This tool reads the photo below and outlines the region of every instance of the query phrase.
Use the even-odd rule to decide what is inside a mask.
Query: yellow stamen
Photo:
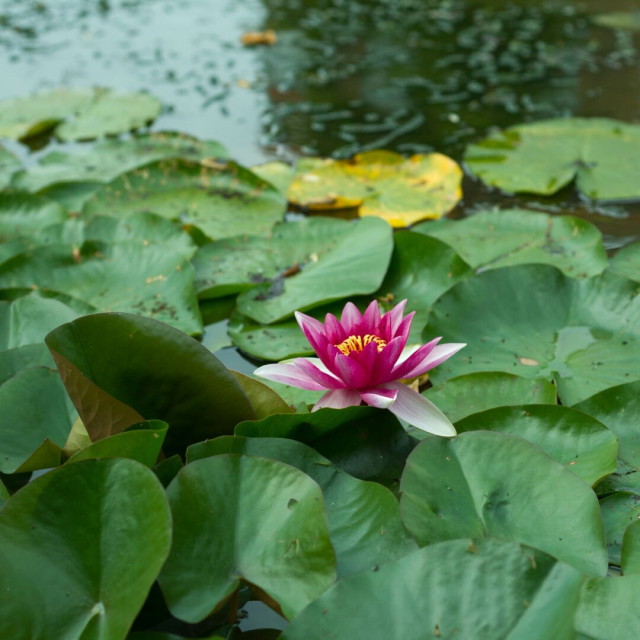
[[[386,341],[372,334],[367,334],[363,336],[357,335],[351,335],[341,343],[335,345],[344,355],[348,355],[351,351],[362,351],[369,343],[374,342],[377,344],[377,351],[381,352],[387,345]]]

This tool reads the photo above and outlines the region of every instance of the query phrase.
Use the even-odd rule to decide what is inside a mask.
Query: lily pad
[[[621,552],[621,565],[624,575],[629,575],[640,574],[640,521],[636,520],[626,528],[623,538]]]
[[[303,611],[282,633],[281,640],[319,640],[332,637],[419,640],[432,637],[455,638],[529,640],[539,639],[573,640],[573,616],[582,580],[580,573],[537,550],[524,548],[512,542],[493,539],[461,539],[434,544],[374,570],[341,580]]]
[[[588,484],[593,485],[615,470],[618,441],[615,434],[595,419],[577,410],[557,405],[525,405],[510,407],[498,407],[468,416],[454,425],[459,432],[484,430],[516,435],[533,443],[554,459],[564,465]]]
[[[30,191],[37,191],[58,183],[92,182],[97,183],[111,181],[119,175],[135,168],[158,160],[177,157],[197,161],[207,158],[227,158],[229,154],[224,146],[215,141],[203,141],[185,134],[173,132],[154,132],[123,140],[115,139],[101,140],[88,150],[73,153],[61,151],[53,151],[42,157],[38,164],[13,176],[12,187]]]
[[[477,431],[462,434],[452,439],[433,438],[422,441],[409,456],[401,482],[401,505],[404,522],[421,546],[464,536],[494,536],[533,546],[590,575],[605,575],[608,564],[599,506],[595,495],[588,485],[565,467],[549,457],[537,447],[521,438],[501,433]]]
[[[610,265],[610,270],[614,273],[635,281],[640,283],[640,241],[629,245],[621,249],[611,258]]]
[[[597,14],[592,17],[592,21],[598,25],[615,29],[623,29],[631,31],[640,31],[640,11],[636,10],[634,11],[616,11]]]
[[[168,554],[171,541],[170,513],[163,488],[152,472],[137,462],[123,459],[84,460],[58,468],[36,479],[11,498],[0,512],[0,591],[12,594],[3,603],[2,627],[4,636],[16,640],[44,640],[54,635],[60,638],[125,638]]]
[[[255,414],[249,400],[231,373],[203,346],[180,331],[162,323],[139,316],[112,313],[90,315],[59,327],[47,336],[47,344],[52,352],[68,392],[93,441],[124,431],[126,427],[146,419],[161,419],[170,425],[165,442],[165,455],[181,454],[188,445],[206,438],[231,433],[237,422],[254,418]]]
[[[606,390],[591,397],[576,405],[575,408],[596,418],[616,435],[619,441],[618,465],[614,474],[604,479],[597,487],[598,492],[602,494],[614,491],[627,491],[640,494],[640,433],[638,429],[640,422],[640,382],[617,386]]]
[[[286,241],[276,244],[276,266],[268,271],[263,270],[261,274],[267,281],[249,289],[238,296],[237,308],[240,313],[264,324],[270,324],[287,318],[297,310],[302,311],[343,298],[372,293],[378,289],[384,277],[393,247],[391,228],[381,220],[367,219],[351,222],[318,218],[313,218],[301,222],[281,225],[274,234]],[[330,238],[330,242],[316,247],[316,252],[305,254],[306,259],[298,264],[293,256],[293,260],[281,257],[280,246],[289,246],[302,242],[307,238],[315,243],[320,237]],[[281,263],[290,264],[292,269],[299,268],[292,275],[278,269]],[[263,241],[267,248],[269,243]]]
[[[465,160],[471,171],[489,185],[514,193],[527,192],[547,195],[555,193],[575,179],[577,188],[587,197],[597,200],[627,200],[640,198],[640,183],[637,179],[636,167],[640,164],[640,126],[603,118],[567,118],[542,121],[516,126],[494,134],[481,142],[467,147]]]
[[[268,602],[287,618],[292,618],[333,583],[336,576],[335,554],[331,545],[322,494],[317,484],[301,471],[278,461],[248,456],[223,454],[189,463],[180,471],[167,490],[173,521],[173,539],[171,553],[158,580],[168,607],[175,617],[191,623],[200,622],[222,605],[245,581],[258,588]]]
[[[241,234],[267,234],[276,222],[282,219],[286,209],[286,201],[274,187],[246,169],[231,161],[221,161],[201,163],[183,159],[171,159],[154,162],[127,172],[97,190],[84,204],[83,213],[91,216],[116,212],[121,215],[133,213],[152,212],[180,223],[183,227],[196,226],[211,239],[224,238]]]
[[[626,529],[640,518],[640,495],[627,492],[617,492],[601,499],[600,503],[605,530],[605,534],[609,556],[609,563],[617,566],[621,566],[621,550]]]
[[[423,334],[426,337],[443,335],[446,342],[465,342],[467,346],[462,353],[433,370],[432,379],[436,384],[452,377],[478,371],[501,371],[525,377],[554,380],[563,404],[570,406],[604,389],[640,378],[640,299],[638,284],[607,272],[587,280],[569,278],[553,267],[538,265],[522,265],[488,271],[454,286],[435,303]]]
[[[455,423],[470,415],[497,407],[525,404],[556,404],[556,390],[553,384],[543,379],[530,379],[499,372],[481,372],[457,377],[426,390],[423,394]]]
[[[17,172],[23,166],[16,156],[1,145],[0,146],[0,191],[10,184],[13,174]]]
[[[611,578],[592,578],[585,581],[581,591],[579,605],[575,615],[575,628],[581,638],[592,640],[636,640],[640,635],[640,616],[638,616],[637,603],[640,596],[640,576],[636,575]]]
[[[425,218],[439,218],[453,208],[461,198],[461,187],[462,171],[455,161],[441,154],[415,155],[407,159],[396,153],[388,151],[369,151],[357,155],[350,160],[308,159],[299,165],[297,174],[287,191],[289,201],[300,208],[317,211],[327,211],[352,207],[357,207],[360,216],[374,216],[381,217],[394,227],[405,227]]]
[[[43,367],[36,367],[23,370],[0,385],[0,406],[4,407],[0,415],[0,473],[11,473],[57,466],[60,462],[61,454],[72,425],[67,409],[67,398],[65,390],[56,371]]]
[[[68,220],[68,215],[61,205],[50,200],[24,193],[0,193],[0,240],[4,241],[19,236],[30,237],[34,232],[47,226]]]
[[[276,415],[260,420],[242,422],[235,427],[235,435],[250,437],[265,437],[288,438],[307,444],[331,461],[339,468],[353,476],[365,480],[372,480],[388,485],[395,485],[401,473],[408,455],[417,443],[403,430],[395,416],[387,411],[365,406],[357,406],[344,409],[321,409],[313,413]]]
[[[295,177],[295,169],[291,165],[278,161],[274,161],[251,167],[251,171],[264,180],[270,183],[277,188],[279,192],[286,196],[287,189]]]
[[[317,482],[322,490],[326,507],[331,541],[335,550],[339,578],[370,569],[405,555],[417,548],[415,542],[401,522],[398,501],[389,490],[376,483],[359,480],[342,471],[308,446],[290,439],[272,438],[247,438],[235,436],[218,438],[193,445],[187,450],[187,462],[224,453],[234,453],[257,456],[277,460],[300,469]]]
[[[553,216],[528,210],[512,209],[485,211],[462,220],[444,220],[419,224],[415,230],[443,241],[453,247],[468,264],[479,271],[519,264],[551,264],[570,276],[584,278],[599,274],[609,265],[599,230],[587,221],[571,216]]]
[[[174,242],[151,242],[140,236],[129,241],[122,240],[112,245],[85,245],[82,250],[71,244],[44,245],[17,255],[0,265],[0,288],[39,289],[45,291],[58,291],[85,302],[95,311],[120,311],[142,314],[171,324],[190,334],[198,334],[203,330],[193,287],[193,270],[185,255],[184,242],[187,237],[171,227]],[[125,219],[109,229],[111,237],[117,238],[131,234],[131,227],[154,227],[144,221],[132,221]],[[167,250],[173,246],[175,250]]]

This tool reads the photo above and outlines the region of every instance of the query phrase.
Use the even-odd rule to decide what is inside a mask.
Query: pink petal
[[[361,399],[367,404],[374,407],[382,409],[387,409],[395,402],[398,393],[397,389],[376,388],[368,391],[361,392]]]
[[[361,334],[375,334],[378,328],[381,319],[379,306],[377,300],[373,300],[368,306],[364,314],[361,329]]]
[[[312,359],[298,358],[293,361],[298,370],[317,383],[324,389],[338,389],[347,386],[337,375],[323,365],[320,360]]]
[[[388,315],[390,319],[390,332],[394,337],[402,320],[404,311],[407,301],[406,299],[405,299],[392,308],[386,315]]]
[[[398,379],[408,377],[408,376],[403,375],[405,371],[409,371],[415,367],[415,365],[427,356],[441,339],[441,336],[433,339],[425,345],[412,345],[404,349],[396,364],[394,379]]]
[[[370,380],[369,371],[365,370],[356,359],[340,353],[336,357],[335,364],[339,369],[340,377],[348,388],[355,389],[365,387],[370,385]]]
[[[312,378],[297,368],[294,361],[291,362],[265,365],[254,371],[254,375],[270,380],[308,390],[323,390],[327,387],[318,383]]]
[[[398,381],[385,386],[398,390],[395,402],[388,408],[392,413],[415,427],[427,432],[446,437],[456,436],[456,430],[449,420],[436,406],[423,396]]]
[[[371,367],[371,377],[370,384],[374,386],[384,383],[388,381],[397,379],[393,374],[393,370],[397,360],[402,352],[404,342],[402,338],[392,339],[380,353],[375,353],[376,357]]]
[[[352,334],[362,320],[362,315],[355,305],[351,302],[347,302],[342,313],[340,323],[348,336]]]
[[[404,337],[405,342],[409,335],[411,329],[411,325],[415,312],[411,312],[402,320],[394,336],[395,337]]]
[[[333,314],[327,314],[325,320],[325,329],[327,340],[332,344],[338,344],[345,340],[348,336],[344,328]]]
[[[427,354],[421,353],[420,349],[403,363],[395,373],[397,378],[411,378],[420,375],[437,366],[467,345],[464,343],[446,343],[448,344],[436,345]]]
[[[338,389],[336,390],[331,390],[324,394],[314,406],[312,412],[316,411],[321,408],[334,408],[339,409],[351,406],[357,406],[361,404],[361,398],[359,392],[348,389]]]

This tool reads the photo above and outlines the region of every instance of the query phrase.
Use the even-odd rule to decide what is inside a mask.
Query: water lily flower
[[[327,391],[314,406],[313,411],[324,407],[343,408],[363,403],[378,408],[387,409],[410,424],[425,431],[443,436],[454,436],[456,432],[452,424],[435,405],[401,381],[419,376],[446,360],[466,345],[457,343],[438,344],[441,338],[435,338],[423,346],[405,347],[415,311],[404,316],[405,300],[381,316],[378,304],[374,299],[363,315],[351,301],[346,304],[339,320],[332,314],[327,315],[324,323],[297,311],[295,317],[302,331],[317,354],[318,358],[300,358],[259,367],[254,374],[270,380],[309,390]]]

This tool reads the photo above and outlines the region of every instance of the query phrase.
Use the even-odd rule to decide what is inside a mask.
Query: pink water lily
[[[387,409],[415,427],[441,436],[454,436],[456,432],[452,424],[435,405],[400,381],[421,375],[444,361],[466,345],[464,343],[438,344],[441,338],[435,338],[423,346],[405,347],[414,313],[404,316],[405,299],[388,312],[381,315],[378,303],[374,299],[362,315],[352,302],[347,303],[339,321],[332,313],[327,315],[324,323],[297,311],[296,320],[318,357],[314,358],[300,358],[259,367],[254,374],[270,380],[309,390],[327,391],[314,406],[314,411],[324,407],[343,408],[364,403],[377,408]]]

